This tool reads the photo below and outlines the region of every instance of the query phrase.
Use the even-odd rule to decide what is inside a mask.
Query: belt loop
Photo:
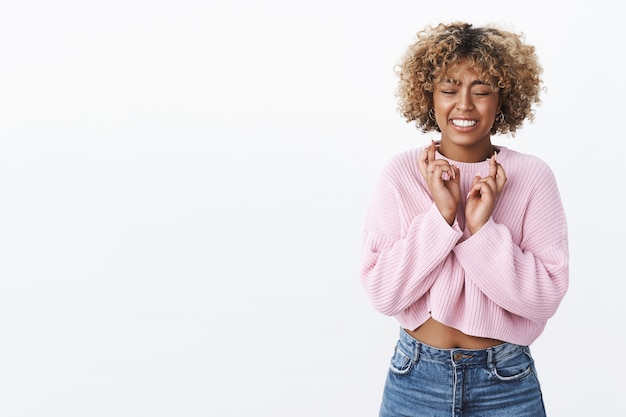
[[[419,361],[420,357],[421,346],[421,342],[417,341],[414,344],[413,361],[416,365]]]
[[[487,350],[487,364],[489,369],[492,370],[495,368],[495,350],[493,347],[489,347]]]

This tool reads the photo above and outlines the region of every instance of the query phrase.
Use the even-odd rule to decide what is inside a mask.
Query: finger
[[[497,172],[495,178],[497,189],[498,194],[500,193],[504,186],[507,180],[506,174],[504,170],[501,165],[498,164],[497,168]]]
[[[495,180],[490,177],[486,177],[478,181],[471,190],[469,196],[470,198],[475,197],[480,198],[481,201],[488,202],[493,201],[496,195],[495,190]]]
[[[497,174],[497,168],[498,166],[496,158],[496,153],[495,150],[493,155],[489,160],[489,176],[495,177]]]
[[[428,172],[431,179],[432,180],[439,181],[437,180],[442,180],[443,173],[448,171],[448,167],[442,164],[438,163],[430,163],[428,168]]]
[[[418,167],[423,177],[425,178],[427,174],[428,158],[428,147],[425,147],[420,154],[420,156],[418,159]]]
[[[479,183],[484,185],[485,186],[481,189],[484,189],[484,187],[488,187],[491,191],[496,192],[497,188],[496,179],[491,176],[490,176],[482,178],[479,182]]]
[[[457,174],[461,172],[459,170],[456,166],[447,163],[443,164],[435,164],[436,172],[433,173],[433,175],[439,178],[440,177],[445,180],[450,180],[454,182],[458,183]],[[447,174],[447,178],[445,178],[441,175],[444,173]]]
[[[482,178],[481,177],[479,173],[476,173],[472,181],[472,184],[468,193],[467,196],[468,199],[475,195],[479,196],[480,194],[480,185],[478,185]]]
[[[453,180],[453,181],[458,183],[459,181],[460,171],[458,167],[452,164],[450,164],[446,161],[441,159],[441,163],[436,164],[435,166],[440,169],[442,173],[446,173],[448,176],[448,180]]]
[[[460,171],[458,167],[454,165],[450,165],[450,175],[451,179],[458,183],[459,181],[458,177],[457,177],[460,173]]]
[[[442,172],[449,172],[451,166],[448,161],[441,159],[433,161],[432,161],[428,163],[428,167],[427,169],[428,173],[432,174],[433,173],[438,169]]]
[[[431,143],[428,149],[428,162],[435,161],[436,157],[436,146],[434,140],[431,140]]]

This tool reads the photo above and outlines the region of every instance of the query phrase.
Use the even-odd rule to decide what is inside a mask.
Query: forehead
[[[451,82],[455,84],[463,83],[480,84],[490,84],[489,79],[489,75],[483,73],[482,69],[468,63],[456,63],[449,67],[441,76],[438,83],[447,83]]]
[[[450,66],[447,70],[443,75],[443,79],[459,80],[462,78],[479,78],[479,73],[476,67],[466,63],[460,62],[462,63],[456,63]]]

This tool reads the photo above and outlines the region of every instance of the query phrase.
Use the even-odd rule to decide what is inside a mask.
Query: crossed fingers
[[[422,175],[427,181],[431,181],[434,179],[442,179],[443,172],[447,173],[450,178],[456,179],[458,169],[454,166],[449,164],[449,162],[443,159],[435,159],[436,150],[435,143],[431,141],[431,145],[423,150],[418,161],[418,166]]]
[[[473,185],[468,193],[468,197],[472,195],[480,196],[482,194],[489,191],[494,197],[500,194],[507,180],[506,174],[502,166],[497,161],[495,151],[493,156],[489,161],[489,173],[486,177],[481,177],[477,174],[474,180]]]

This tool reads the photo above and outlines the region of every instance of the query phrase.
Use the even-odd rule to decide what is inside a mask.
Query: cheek
[[[498,109],[497,108],[497,103],[493,104],[488,104],[486,103],[485,105],[481,107],[481,113],[485,118],[489,118],[490,119],[494,118],[497,113]]]
[[[433,106],[436,113],[443,113],[441,114],[448,112],[452,106],[449,102],[447,102],[444,100],[434,100],[434,102]]]

